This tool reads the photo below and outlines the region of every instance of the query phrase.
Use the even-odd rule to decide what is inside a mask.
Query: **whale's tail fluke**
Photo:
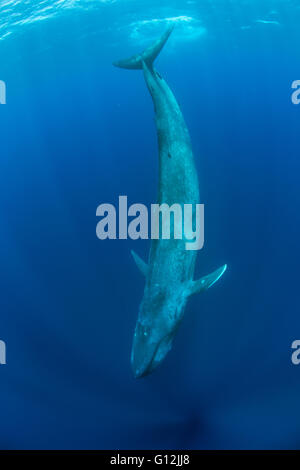
[[[174,28],[173,24],[172,26],[169,26],[162,36],[143,52],[140,54],[135,55],[127,59],[119,61],[113,63],[114,66],[127,69],[138,70],[143,69],[143,61],[150,67],[163,48]]]

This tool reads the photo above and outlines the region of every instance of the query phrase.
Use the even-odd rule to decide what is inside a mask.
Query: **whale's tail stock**
[[[161,37],[157,40],[149,47],[143,52],[135,55],[127,59],[118,61],[113,63],[114,66],[121,68],[135,70],[143,70],[143,63],[144,63],[151,67],[153,63],[163,48],[171,34],[174,28],[174,25],[168,27]]]

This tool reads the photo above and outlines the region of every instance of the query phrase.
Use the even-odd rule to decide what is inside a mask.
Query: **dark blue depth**
[[[19,29],[0,43],[1,62],[0,79],[7,82],[7,105],[0,107],[0,215],[2,223],[0,233],[0,336],[7,344],[7,366],[0,366],[0,449],[151,449],[155,448],[236,449],[297,449],[300,445],[300,368],[291,364],[291,343],[300,337],[299,275],[300,203],[299,178],[299,136],[300,108],[291,103],[291,83],[300,78],[299,51],[299,11],[294,8],[297,2],[257,0],[242,8],[224,0],[219,10],[213,1],[187,6],[186,2],[146,2],[105,4],[96,11],[68,11],[54,18]],[[207,31],[194,40],[183,41],[184,24],[156,63],[178,98],[190,129],[200,181],[201,201],[206,207],[206,244],[198,257],[197,278],[228,262],[228,270],[221,281],[206,293],[192,298],[170,355],[151,377],[135,381],[130,366],[131,344],[144,282],[129,253],[132,248],[146,259],[149,242],[99,241],[96,237],[96,207],[102,203],[117,203],[119,195],[128,195],[128,203],[155,203],[158,171],[157,150],[152,104],[141,73],[114,69],[110,62],[140,50],[139,40],[128,39],[131,21],[187,15],[199,18]],[[254,22],[259,18],[277,20],[279,25]],[[160,34],[163,26],[158,24],[152,34]]]

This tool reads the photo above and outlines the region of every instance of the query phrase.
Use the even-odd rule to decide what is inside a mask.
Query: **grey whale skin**
[[[145,277],[146,283],[143,297],[140,308],[134,336],[131,359],[132,369],[136,378],[143,377],[152,372],[163,360],[170,349],[178,327],[182,319],[188,298],[193,294],[204,291],[210,287],[222,276],[226,269],[226,265],[197,281],[193,281],[197,250],[186,250],[185,240],[172,239],[174,228],[171,227],[171,235],[170,240],[160,239],[151,241],[151,245],[148,263],[144,262],[136,253],[132,252],[133,257],[138,267]],[[167,203],[170,207],[174,204],[199,204],[199,186],[189,133],[179,106],[171,90],[161,76],[153,67],[153,62],[167,41],[174,27],[169,27],[161,37],[151,46],[142,53],[125,60],[113,63],[115,66],[127,69],[143,70],[145,80],[153,100],[155,112],[159,152],[159,173],[158,204]]]

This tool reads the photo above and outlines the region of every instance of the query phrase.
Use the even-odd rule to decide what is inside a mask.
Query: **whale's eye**
[[[152,300],[152,305],[154,305],[159,308],[162,304],[163,306],[166,296],[165,292],[161,290],[159,290],[153,295]]]

